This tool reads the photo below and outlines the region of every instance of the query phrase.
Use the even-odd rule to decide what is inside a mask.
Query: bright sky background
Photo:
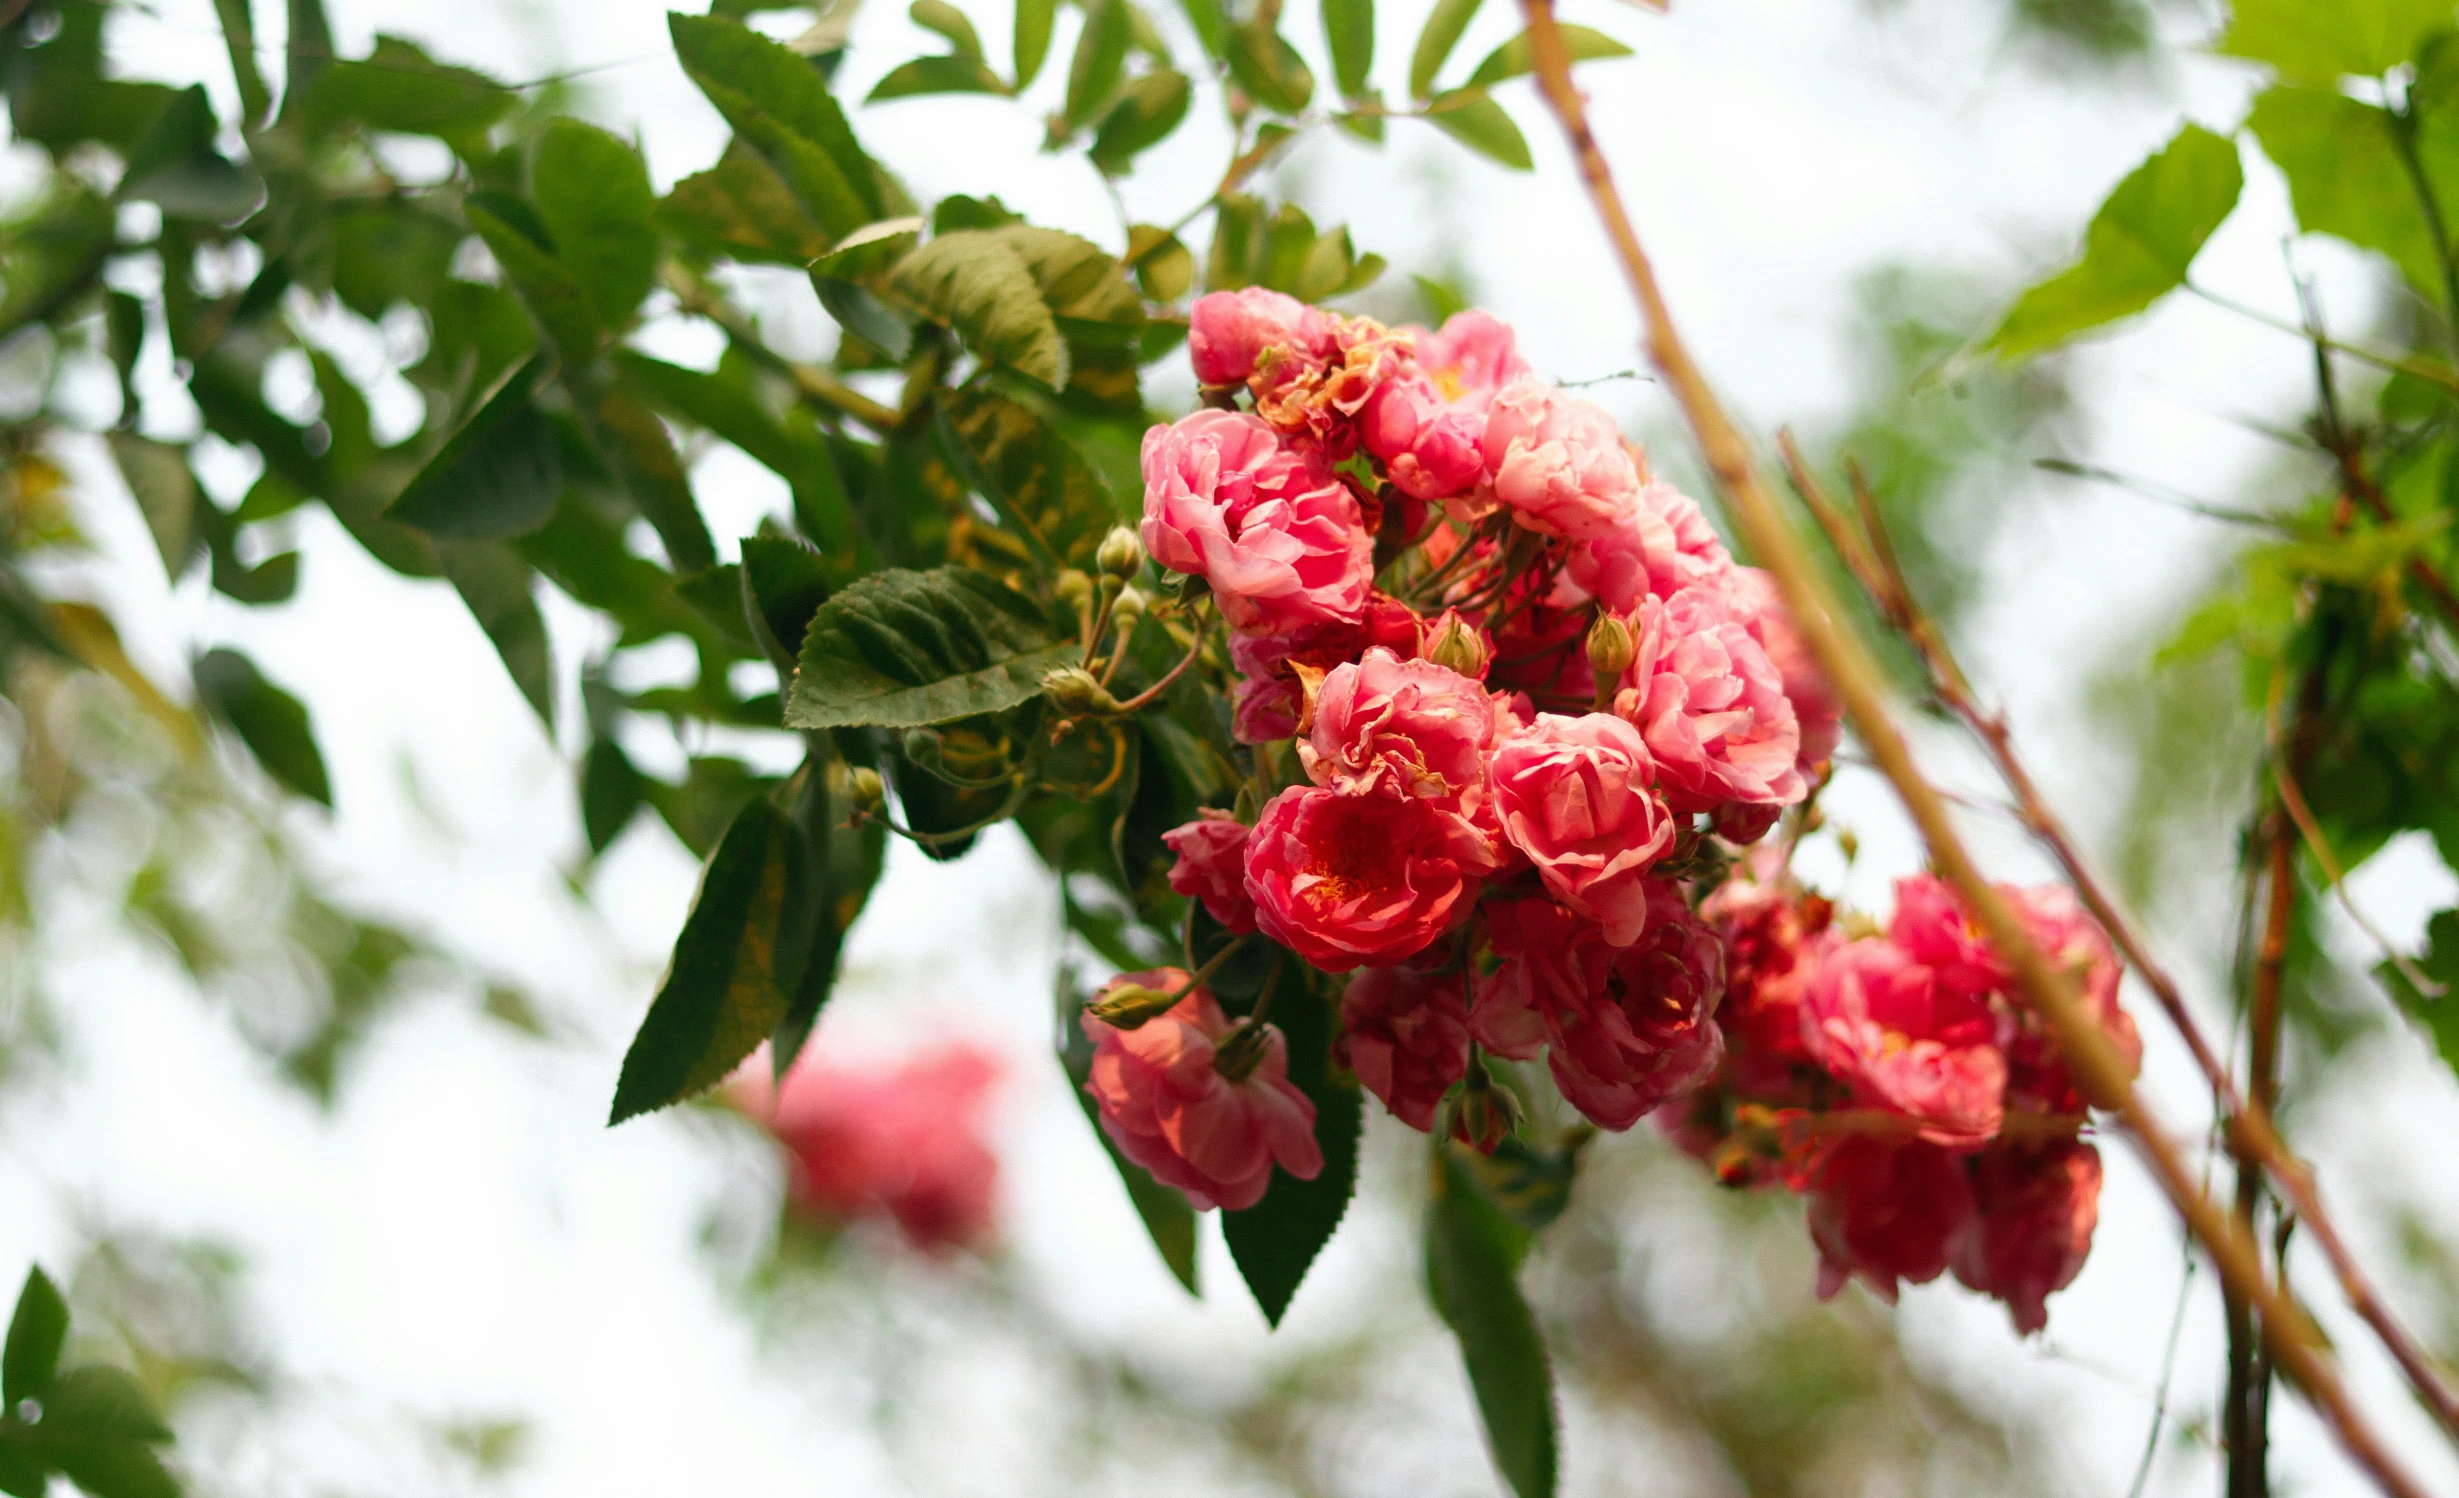
[[[230,1241],[250,1259],[249,1297],[290,1371],[332,1397],[272,1445],[219,1448],[210,1422],[182,1434],[246,1492],[384,1491],[409,1468],[387,1420],[520,1414],[539,1426],[510,1491],[540,1495],[756,1491],[842,1495],[1072,1491],[1075,1475],[1040,1437],[1033,1346],[948,1315],[931,1334],[947,1370],[900,1419],[938,1436],[893,1470],[840,1364],[728,1305],[715,1271],[748,1228],[721,1213],[774,1169],[740,1132],[704,1115],[600,1127],[617,1060],[654,984],[696,872],[662,826],[645,817],[592,875],[593,912],[564,890],[582,847],[564,766],[449,589],[383,573],[317,512],[299,512],[308,565],[294,604],[250,612],[188,584],[166,606],[149,542],[105,469],[86,464],[87,515],[109,558],[96,583],[162,625],[131,643],[168,676],[194,643],[237,642],[315,706],[340,813],[297,817],[335,896],[431,933],[536,992],[571,1044],[527,1043],[443,995],[403,1006],[364,1050],[331,1118],[266,1084],[261,1065],[154,955],[88,926],[48,932],[45,957],[80,1082],[10,1116],[0,1148],[0,1266],[64,1251],[80,1212]],[[2187,116],[2227,130],[2258,82],[2246,67],[2198,59],[2142,88],[2049,83],[2006,49],[1993,7],[1952,0],[1679,0],[1670,19],[1598,0],[1572,0],[1568,15],[1631,41],[1641,55],[1585,70],[1603,136],[1693,347],[1751,423],[1819,428],[1856,404],[1845,337],[1860,273],[1896,261],[2010,281],[2057,262],[2106,188]],[[819,1043],[886,1051],[951,1030],[981,1037],[1015,1058],[1003,1114],[1008,1248],[997,1265],[897,1271],[893,1294],[916,1306],[1005,1282],[1081,1336],[1137,1345],[1160,1376],[1196,1390],[1252,1387],[1288,1353],[1398,1318],[1415,1360],[1361,1491],[1492,1492],[1458,1363],[1417,1308],[1406,1141],[1377,1111],[1365,1198],[1270,1339],[1209,1227],[1206,1303],[1188,1301],[1154,1258],[1046,1051],[1055,901],[1020,839],[996,834],[955,867],[899,854],[862,925]],[[1524,82],[1503,91],[1538,155],[1534,176],[1506,174],[1404,121],[1381,156],[1324,131],[1279,179],[1398,268],[1460,272],[1552,376],[1587,379],[1637,365],[1635,318],[1546,119]],[[1977,674],[2008,702],[2054,798],[2097,832],[2117,813],[2115,767],[2079,711],[2075,690],[2203,570],[2226,536],[2132,496],[2052,480],[1992,553]],[[2113,1147],[2099,1243],[2041,1345],[2015,1342],[1999,1309],[1946,1282],[1909,1292],[1901,1316],[1916,1357],[1986,1396],[2065,1410],[2055,1469],[2075,1494],[2123,1494],[2140,1449],[2180,1268],[2172,1220],[2124,1149]],[[2218,497],[2273,458],[2233,417],[2300,412],[2305,370],[2281,335],[2186,300],[2076,357],[2098,463]],[[349,51],[382,29],[513,79],[584,67],[587,112],[642,139],[661,185],[714,159],[724,130],[667,55],[662,9],[648,0],[329,0]],[[995,192],[1038,219],[1117,244],[1118,218],[1081,161],[1037,155],[1038,126],[1004,101],[907,102],[864,114],[857,126],[921,197]],[[2453,1200],[2451,1166],[2412,1146],[2459,1123],[2448,1073],[2404,1037],[2370,1058],[2364,1095],[2324,1100],[2307,1134],[2337,1201]],[[2197,267],[2214,288],[2285,313],[2283,189],[2253,157],[2246,205]],[[209,0],[166,0],[117,32],[128,71],[228,88]],[[1869,905],[1917,858],[1886,798],[1849,770],[1829,802],[1864,842],[1851,890]],[[1134,216],[1168,221],[1210,189],[1224,154],[1218,130],[1190,127],[1127,190]],[[2399,847],[2362,873],[2358,895],[2402,939],[2452,895],[2428,853]],[[2361,1388],[2430,1483],[2449,1488],[2459,1471],[2360,1334],[2340,1338]],[[783,502],[774,479],[721,451],[696,476],[721,545]],[[2352,1492],[2357,1482],[2291,1399],[2276,1420],[2282,1491]],[[1570,1411],[1568,1493],[1652,1492],[1644,1464]],[[932,42],[879,0],[856,28],[848,93]],[[2216,1297],[2189,1319],[2174,1404],[2208,1409],[2219,1363]],[[2201,1122],[2191,1075],[2145,1003],[2152,1089],[2172,1121]],[[2344,250],[2300,247],[2340,322],[2362,325],[2367,282]],[[824,348],[829,330],[800,283],[780,277],[763,294],[785,343]],[[1631,380],[1598,389],[1634,433],[1674,430],[1653,385]],[[1424,7],[1385,3],[1380,74],[1391,92]],[[1227,1492],[1213,1474],[1146,1453],[1135,1486]],[[1497,0],[1459,48],[1460,70],[1517,27]],[[2171,1461],[2153,1491],[2206,1491],[2208,1463]],[[569,609],[553,618],[566,667],[594,642]],[[2040,868],[2000,833],[1980,829],[2011,878]],[[967,3],[994,57],[1005,55],[1007,18]],[[1319,57],[1312,5],[1295,4],[1285,29]],[[662,352],[707,361],[710,341],[661,333]],[[1064,73],[1066,21],[1040,91]]]

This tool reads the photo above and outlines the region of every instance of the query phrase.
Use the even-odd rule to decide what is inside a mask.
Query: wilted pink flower
[[[1233,291],[1212,292],[1198,299],[1191,310],[1188,350],[1197,379],[1205,386],[1222,387],[1246,384],[1267,349],[1277,347],[1304,347],[1321,338],[1322,315],[1293,297],[1257,286]]]
[[[1722,1042],[1713,1018],[1723,987],[1722,948],[1715,935],[1692,915],[1672,885],[1650,880],[1651,912],[1646,930],[1635,943],[1615,947],[1598,927],[1546,899],[1495,901],[1487,905],[1488,938],[1500,966],[1480,982],[1470,1018],[1470,1033],[1497,1054],[1526,1058],[1542,1039],[1556,1083],[1568,1101],[1603,1128],[1622,1129],[1702,1080],[1716,1065]]]
[[[1348,794],[1376,794],[1417,798],[1474,821],[1483,813],[1486,796],[1486,761],[1496,738],[1493,705],[1485,689],[1474,680],[1431,662],[1404,659],[1381,647],[1368,650],[1361,661],[1335,667],[1320,683],[1311,734],[1297,746],[1301,762],[1315,783]]]
[[[1244,854],[1249,831],[1232,813],[1214,808],[1201,808],[1197,819],[1162,835],[1162,840],[1178,857],[1167,878],[1173,890],[1182,895],[1200,899],[1212,916],[1230,933],[1242,935],[1255,931],[1254,909],[1244,886]]]
[[[1287,788],[1265,806],[1247,845],[1246,880],[1262,932],[1325,972],[1345,972],[1366,964],[1393,964],[1414,955],[1466,917],[1475,901],[1480,879],[1493,863],[1495,850],[1461,822],[1422,800],[1346,795],[1312,786]]]
[[[1975,1215],[1953,1247],[1953,1268],[1964,1285],[2005,1301],[2019,1333],[2031,1334],[2046,1326],[2045,1297],[2071,1283],[2087,1258],[2096,1224],[2103,1169],[2095,1146],[2068,1138],[2034,1145],[1998,1145],[1973,1156],[1968,1165]]]
[[[1523,525],[1545,534],[1579,540],[1607,535],[1631,523],[1639,507],[1640,473],[1611,417],[1593,403],[1524,376],[1497,392],[1487,410],[1481,449],[1495,495]]]
[[[1668,803],[1678,812],[1703,811],[1736,802],[1749,806],[1781,807],[1801,800],[1807,789],[1798,768],[1799,727],[1781,678],[1758,644],[1713,593],[1693,587],[1664,600],[1644,598],[1636,615],[1637,651],[1614,710],[1638,726],[1659,768],[1658,783]]]
[[[1225,619],[1236,629],[1268,635],[1327,620],[1355,620],[1363,607],[1371,581],[1371,543],[1356,496],[1318,457],[1283,445],[1266,424],[1251,415],[1207,409],[1146,433],[1141,455],[1145,490],[1142,540],[1160,566],[1206,577]]]
[[[1318,1175],[1324,1162],[1313,1132],[1316,1111],[1311,1101],[1287,1080],[1286,1042],[1276,1030],[1269,1033],[1260,1063],[1241,1080],[1230,1081],[1215,1066],[1217,1046],[1233,1029],[1208,990],[1197,988],[1167,1012],[1132,1030],[1118,1030],[1086,1014],[1079,1021],[1095,1048],[1087,1090],[1095,1100],[1101,1125],[1121,1153],[1161,1182],[1182,1190],[1198,1210],[1250,1208],[1265,1193],[1274,1163],[1302,1181]],[[1116,981],[1173,992],[1188,985],[1189,974],[1170,968],[1122,976]]]
[[[1264,349],[1248,382],[1258,415],[1282,434],[1315,446],[1336,462],[1354,453],[1359,435],[1356,424],[1373,394],[1406,365],[1408,344],[1371,319],[1313,311],[1298,340]]]
[[[1232,733],[1241,743],[1258,744],[1293,737],[1302,705],[1294,665],[1303,665],[1324,673],[1379,646],[1404,655],[1417,654],[1422,630],[1417,615],[1389,594],[1370,592],[1359,618],[1310,624],[1276,635],[1233,634],[1229,642],[1231,662],[1242,674],[1232,693]]]
[[[959,1040],[920,1049],[897,1064],[863,1066],[808,1053],[772,1098],[764,1069],[746,1074],[734,1087],[738,1105],[765,1124],[793,1158],[790,1198],[802,1209],[842,1223],[880,1216],[892,1221],[914,1246],[933,1252],[982,1246],[994,1234],[998,1159],[982,1137],[983,1114],[1004,1067],[995,1055]]]
[[[1624,946],[1637,938],[1648,916],[1645,873],[1671,846],[1676,826],[1656,788],[1656,767],[1637,729],[1608,713],[1574,717],[1544,714],[1495,749],[1491,773],[1494,801],[1504,836],[1533,862],[1549,890],[1566,905],[1600,923],[1609,942]]]
[[[1944,1271],[1957,1241],[1970,1222],[1973,1206],[1962,1159],[1935,1145],[1858,1136],[1834,1142],[1817,1165],[1807,1222],[1821,1257],[1818,1293],[1829,1299],[1856,1273],[1886,1302],[1895,1303],[1899,1282],[1926,1283]]]
[[[1982,995],[1955,987],[1893,940],[1866,938],[1838,946],[1818,963],[1800,1001],[1804,1042],[1812,1057],[1871,1104],[1907,1115],[1919,1123],[1921,1137],[1939,1145],[1969,1147],[1981,1145],[1999,1133],[2008,1073],[1998,1016]]]
[[[1465,981],[1459,972],[1433,973],[1404,967],[1363,967],[1353,974],[1342,998],[1339,1054],[1361,1083],[1384,1102],[1395,1117],[1424,1133],[1432,1130],[1436,1111],[1446,1091],[1466,1074],[1469,1058]]]

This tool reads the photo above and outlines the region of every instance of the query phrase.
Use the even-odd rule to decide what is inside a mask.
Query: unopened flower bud
[[[1098,1021],[1120,1030],[1131,1031],[1166,1013],[1185,997],[1184,991],[1172,992],[1118,979],[1107,987],[1087,1005],[1086,1012]]]
[[[1629,623],[1613,612],[1600,610],[1586,637],[1586,652],[1589,663],[1600,682],[1617,681],[1630,667],[1635,657],[1636,643]]]
[[[1455,613],[1447,611],[1431,628],[1422,657],[1430,662],[1465,676],[1481,679],[1491,657],[1491,650],[1478,631]]]
[[[1101,543],[1096,554],[1097,565],[1104,574],[1123,581],[1136,575],[1144,563],[1146,554],[1137,533],[1124,525],[1112,527]]]
[[[848,772],[846,786],[847,800],[855,815],[876,815],[885,804],[885,788],[881,777],[876,770],[868,767],[854,767]]]
[[[1148,607],[1148,600],[1141,590],[1129,586],[1122,588],[1112,607],[1112,624],[1118,639],[1124,641],[1129,637]]]
[[[1044,675],[1042,685],[1044,695],[1066,715],[1079,717],[1099,713],[1117,712],[1119,704],[1109,691],[1090,673],[1080,668],[1064,667],[1054,669]]]
[[[1056,595],[1060,601],[1079,614],[1088,610],[1094,595],[1094,585],[1091,578],[1081,571],[1069,569],[1059,573],[1054,585]]]
[[[1520,1120],[1520,1106],[1514,1093],[1495,1084],[1482,1063],[1473,1060],[1460,1094],[1449,1106],[1448,1136],[1487,1156],[1515,1131]]]
[[[1217,1048],[1214,1060],[1215,1070],[1223,1079],[1234,1084],[1244,1080],[1255,1071],[1265,1057],[1274,1032],[1270,1024],[1259,1024],[1251,1020],[1240,1020]]]

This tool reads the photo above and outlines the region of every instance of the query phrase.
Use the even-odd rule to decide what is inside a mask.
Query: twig
[[[2459,1435],[2459,1402],[2385,1303],[2326,1212],[2310,1169],[2291,1152],[2272,1124],[2268,1104],[2250,1107],[2237,1091],[2227,1066],[2194,1019],[2174,978],[2154,956],[2130,914],[2114,899],[2042,794],[2016,750],[2007,719],[1981,710],[1960,667],[1899,572],[1883,572],[1875,553],[1853,529],[1809,468],[1789,433],[1779,433],[1778,444],[1802,499],[1888,623],[1921,651],[1937,699],[1981,741],[2015,800],[2017,816],[2057,862],[2079,896],[2150,990],[2210,1085],[2233,1152],[2258,1158],[2303,1220],[2331,1264],[2349,1301],[2389,1350],[2422,1401],[2453,1435]]]
[[[1863,642],[1840,626],[1827,586],[1761,480],[1747,445],[1684,346],[1585,117],[1584,102],[1571,80],[1568,53],[1549,0],[1521,0],[1540,89],[1560,120],[1593,202],[1645,318],[1647,350],[1682,407],[1706,460],[1730,498],[1756,558],[1775,575],[1797,627],[1927,842],[1933,863],[1958,890],[1991,945],[2011,963],[2021,991],[2045,1020],[2088,1101],[2119,1116],[2157,1181],[2215,1262],[2224,1282],[2263,1308],[2263,1333],[2280,1367],[2307,1397],[2350,1455],[2385,1491],[2406,1498],[2424,1498],[2424,1490],[2393,1457],[2354,1403],[2310,1320],[2266,1277],[2256,1246],[2193,1184],[2178,1146],[2134,1089],[2127,1068],[2063,975],[2050,965],[2004,898],[1985,879],[1957,835],[1946,804],[1923,777],[1889,711],[1877,666]]]
[[[790,379],[803,397],[883,433],[893,431],[902,423],[899,411],[859,393],[826,371],[788,358],[767,346],[747,319],[698,278],[672,263],[663,268],[663,277],[680,310],[712,321],[748,354]]]

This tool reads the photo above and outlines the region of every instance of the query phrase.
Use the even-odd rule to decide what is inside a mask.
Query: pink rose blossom
[[[1492,902],[1487,907],[1488,937],[1500,965],[1479,984],[1469,1030],[1489,1051],[1524,1059],[1545,1042],[1551,1071],[1565,1098],[1603,1128],[1622,1129],[1701,1081],[1716,1065],[1723,1044],[1713,1018],[1723,987],[1722,949],[1714,933],[1691,914],[1672,885],[1651,880],[1649,925],[1640,940],[1617,948],[1596,925],[1543,898]]]
[[[1297,746],[1301,763],[1314,782],[1345,794],[1377,794],[1424,799],[1439,808],[1475,821],[1486,801],[1486,762],[1495,740],[1494,706],[1481,684],[1439,665],[1401,658],[1377,646],[1357,662],[1336,667],[1323,679],[1317,696],[1311,734]]]
[[[1840,701],[1793,624],[1771,577],[1759,568],[1732,567],[1724,584],[1734,609],[1778,673],[1797,720],[1800,740],[1796,764],[1806,782],[1817,779],[1831,759],[1841,738],[1842,712]]]
[[[1446,1092],[1466,1074],[1470,1054],[1464,979],[1460,973],[1430,973],[1407,967],[1364,967],[1352,975],[1341,1002],[1342,1036],[1338,1043],[1340,1058],[1398,1119],[1422,1132],[1431,1132],[1437,1108]]]
[[[1145,434],[1141,466],[1146,487],[1141,535],[1147,551],[1162,567],[1205,576],[1231,627],[1253,633],[1281,633],[1313,622],[1356,619],[1371,587],[1372,547],[1355,494],[1318,457],[1284,446],[1267,425],[1251,415],[1206,409]]]
[[[1451,402],[1480,410],[1498,389],[1533,372],[1516,348],[1516,336],[1510,326],[1481,309],[1466,309],[1451,316],[1437,332],[1416,331],[1417,361]]]
[[[1390,481],[1406,494],[1419,500],[1440,501],[1468,493],[1484,475],[1484,460],[1480,445],[1483,423],[1475,412],[1455,407],[1423,372],[1405,368],[1392,371],[1377,385],[1359,412],[1359,434],[1365,450],[1384,463]]]
[[[1975,1214],[1953,1249],[1953,1269],[1964,1285],[2004,1300],[2020,1334],[2037,1333],[2047,1325],[2046,1297],[2072,1282],[2087,1258],[2096,1224],[2103,1169],[2095,1146],[2071,1138],[2030,1146],[1998,1145],[1971,1158],[1969,1172]]]
[[[1611,417],[1593,403],[1523,376],[1496,393],[1487,411],[1481,449],[1497,500],[1511,508],[1522,525],[1545,534],[1580,540],[1606,535],[1630,524],[1640,505],[1641,475]]]
[[[1323,1166],[1312,1102],[1287,1080],[1286,1043],[1277,1030],[1270,1032],[1260,1064],[1240,1081],[1230,1081],[1215,1067],[1216,1048],[1233,1029],[1208,990],[1197,988],[1168,1011],[1133,1030],[1118,1030],[1086,1014],[1079,1021],[1095,1048],[1087,1090],[1095,1100],[1101,1125],[1119,1151],[1162,1183],[1182,1190],[1198,1210],[1249,1208],[1265,1194],[1275,1162],[1296,1179],[1313,1179]],[[1186,986],[1190,975],[1175,968],[1125,975],[1116,981],[1171,991]]]
[[[1900,1282],[1927,1283],[1942,1274],[1974,1211],[1962,1159],[1934,1145],[1855,1136],[1840,1140],[1827,1150],[1815,1170],[1807,1223],[1821,1256],[1818,1293],[1828,1300],[1856,1273],[1882,1299],[1893,1305]]]
[[[1167,877],[1174,892],[1201,900],[1213,917],[1230,933],[1242,935],[1255,931],[1254,909],[1244,886],[1244,856],[1249,830],[1233,813],[1213,808],[1201,808],[1198,819],[1163,834],[1162,840],[1178,858]]]
[[[1701,914],[1717,928],[1725,944],[1727,992],[1718,1020],[1730,1043],[1726,1070],[1736,1087],[1755,1095],[1786,1097],[1795,1091],[1802,1069],[1813,1066],[1803,1033],[1801,1002],[1813,971],[1831,945],[1832,905],[1823,898],[1778,879],[1760,881],[1737,878],[1724,883],[1703,902]]]
[[[1920,1123],[1919,1136],[1937,1144],[1964,1148],[1984,1144],[2000,1131],[2008,1069],[1998,1017],[1982,996],[1952,986],[1894,941],[1869,937],[1837,947],[1819,962],[1800,1000],[1804,1042],[1811,1056],[1868,1103],[1907,1115]]]
[[[1627,523],[1573,544],[1565,568],[1570,580],[1618,614],[1635,612],[1642,597],[1668,598],[1688,587],[1721,588],[1734,567],[1729,554],[1697,504],[1662,479],[1646,482]]]
[[[1237,291],[1214,292],[1197,299],[1191,311],[1188,351],[1198,381],[1207,387],[1225,387],[1246,384],[1268,348],[1304,347],[1322,338],[1322,314],[1286,294],[1252,286]]]
[[[1277,635],[1232,634],[1229,649],[1231,663],[1243,674],[1232,692],[1232,733],[1241,743],[1260,744],[1293,737],[1302,705],[1292,664],[1301,664],[1325,673],[1379,645],[1412,656],[1420,650],[1421,626],[1415,614],[1389,594],[1371,592],[1360,618],[1311,624]]]
[[[1613,715],[1593,713],[1577,717],[1545,714],[1495,749],[1491,773],[1494,801],[1504,836],[1533,862],[1551,894],[1572,909],[1597,921],[1612,944],[1625,946],[1637,938],[1649,914],[1645,873],[1672,845],[1676,824],[1655,789],[1655,764],[1637,729]]]
[[[799,1208],[837,1222],[886,1217],[915,1247],[935,1253],[984,1246],[995,1232],[998,1160],[982,1136],[985,1111],[1004,1068],[995,1054],[956,1040],[918,1050],[897,1064],[861,1066],[808,1053],[772,1095],[763,1061],[733,1087],[738,1106],[762,1121],[793,1158],[790,1197]]]
[[[1266,805],[1249,840],[1245,876],[1262,932],[1324,972],[1346,972],[1362,965],[1395,963],[1418,953],[1468,915],[1476,899],[1480,880],[1494,862],[1493,848],[1459,822],[1422,800],[1346,795],[1309,785],[1286,789]]]
[[[1669,804],[1679,812],[1711,810],[1728,802],[1778,808],[1801,800],[1807,789],[1798,767],[1799,727],[1781,678],[1759,645],[1711,592],[1693,587],[1664,600],[1643,598],[1636,620],[1637,651],[1614,710],[1638,726],[1659,768],[1659,783]]]

